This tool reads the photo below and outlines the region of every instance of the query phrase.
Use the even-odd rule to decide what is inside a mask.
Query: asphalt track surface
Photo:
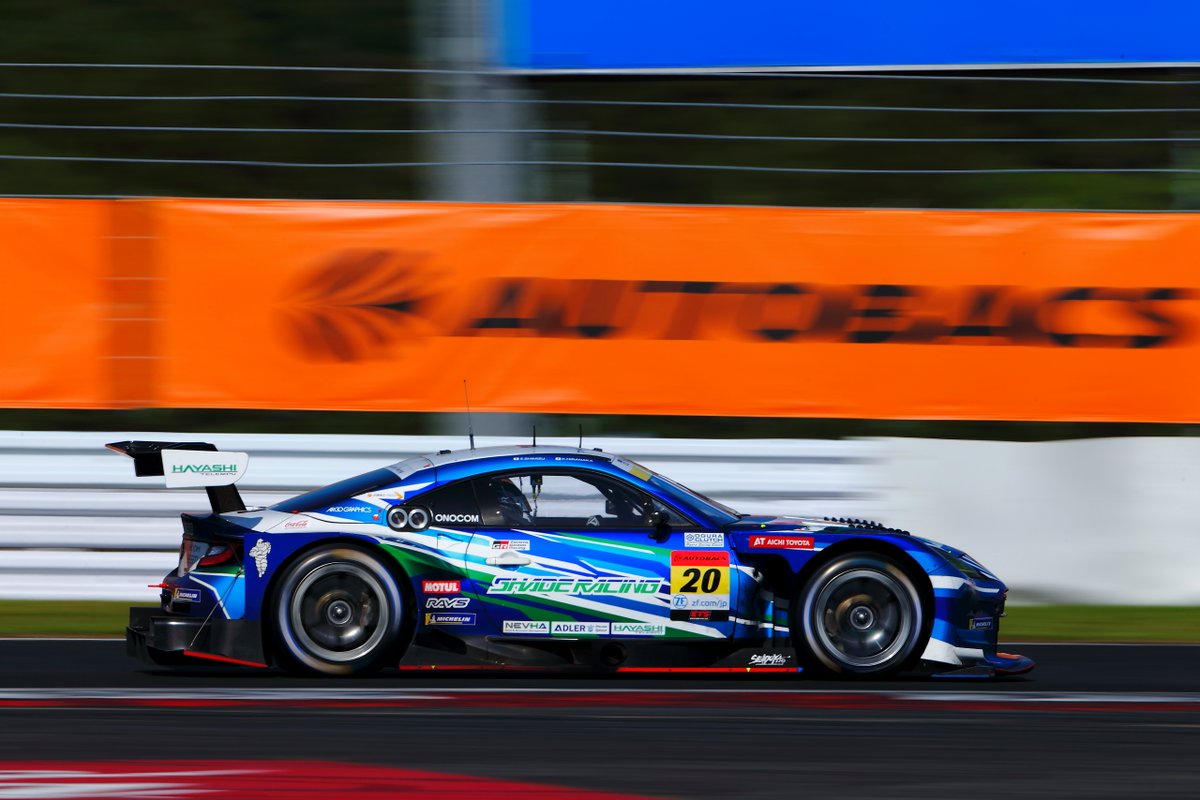
[[[120,641],[0,640],[0,760],[306,760],[415,769],[654,797],[721,798],[1200,797],[1200,645],[1005,645],[1004,649],[1034,657],[1039,667],[1027,675],[986,682],[919,679],[849,684],[778,675],[580,677],[496,674],[385,673],[365,680],[318,680],[242,668],[154,669],[126,657]]]

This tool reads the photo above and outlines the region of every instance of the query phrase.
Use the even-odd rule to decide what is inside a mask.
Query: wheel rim
[[[353,661],[371,653],[383,638],[388,628],[389,612],[382,584],[370,571],[356,564],[341,562],[319,566],[304,576],[292,594],[289,607],[291,627],[303,648],[320,659],[335,662]]]
[[[851,668],[866,669],[889,663],[906,648],[914,630],[911,595],[904,585],[891,574],[874,569],[856,568],[837,574],[823,586],[813,605],[813,628],[818,640],[830,657]]]

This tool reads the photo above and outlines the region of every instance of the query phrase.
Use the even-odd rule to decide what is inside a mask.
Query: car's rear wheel
[[[921,595],[912,577],[895,559],[875,552],[854,552],[837,557],[817,570],[808,581],[797,599],[799,630],[793,634],[811,664],[836,674],[855,676],[883,676],[895,673],[915,659],[928,636]]]
[[[396,663],[404,610],[403,598],[394,578],[382,561],[372,553],[356,547],[342,545],[322,547],[306,554],[288,568],[280,580],[274,593],[271,618],[276,654],[281,665],[292,670],[331,675],[348,675],[368,673]]]

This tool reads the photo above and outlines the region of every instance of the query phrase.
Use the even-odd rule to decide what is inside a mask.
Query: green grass
[[[2,600],[0,604],[0,636],[82,636],[123,637],[128,620],[128,609],[132,603],[126,602],[26,600]]]
[[[1046,605],[1042,606],[1010,606],[1008,615],[1001,623],[1001,641],[1175,642],[1200,642],[1200,607],[1183,607]],[[122,602],[12,600],[0,602],[0,636],[123,636],[130,603]]]
[[[1169,642],[1200,642],[1200,606],[1115,606],[1047,605],[1043,606],[1010,606],[1000,628],[1002,641]]]

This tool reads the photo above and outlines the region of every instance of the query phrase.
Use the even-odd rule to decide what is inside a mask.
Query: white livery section
[[[167,488],[200,487],[230,485],[235,483],[245,475],[250,457],[244,452],[180,450],[164,449],[161,453],[164,481]]]

